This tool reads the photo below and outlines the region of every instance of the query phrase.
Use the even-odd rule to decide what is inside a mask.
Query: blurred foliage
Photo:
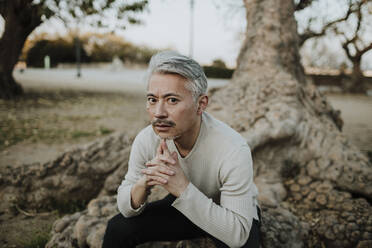
[[[209,78],[220,78],[227,79],[232,78],[232,77],[234,70],[232,69],[227,69],[211,66],[203,66],[204,71],[206,76]]]
[[[225,63],[222,59],[216,59],[212,62],[212,66],[215,67],[219,68],[226,69],[227,67]]]
[[[82,37],[83,44],[87,51],[90,56],[91,62],[110,62],[116,57],[120,58],[123,62],[127,63],[138,64],[147,64],[153,54],[157,53],[159,50],[150,48],[143,46],[137,46],[129,42],[125,41],[125,39],[121,37],[111,33],[85,33]]]
[[[121,61],[132,64],[147,64],[149,61],[152,55],[159,51],[158,50],[142,46],[138,46],[126,41],[122,37],[109,33],[87,33],[81,36],[80,45],[81,43],[80,50],[83,63],[96,62],[111,62],[116,57],[120,58]],[[44,67],[44,57],[49,54],[51,61],[51,66],[54,67],[61,63],[74,63],[76,60],[76,48],[74,41],[73,34],[71,33],[64,37],[60,37],[52,39],[44,35],[35,36],[33,40],[28,40],[22,56],[26,61],[28,67]]]
[[[117,29],[125,29],[127,25],[140,23],[140,20],[135,16],[140,12],[144,11],[148,4],[148,0],[131,0],[127,1],[111,0],[24,0],[20,1],[4,0],[0,0],[0,15],[4,21],[4,32],[0,38],[0,50],[1,54],[0,65],[0,84],[1,88],[0,93],[0,98],[5,99],[15,99],[19,96],[23,95],[23,90],[21,84],[16,84],[12,73],[15,66],[19,59],[25,41],[35,28],[48,21],[48,20],[61,21],[67,29],[75,33],[75,37],[79,37],[80,30],[84,27],[90,27],[100,31],[111,32]],[[40,48],[46,48],[44,43]],[[38,55],[43,56],[44,54]]]
[[[208,78],[219,78],[228,79],[232,78],[232,77],[234,70],[232,69],[227,68],[226,64],[225,63],[222,59],[215,59],[212,63],[212,65],[210,66],[203,66],[203,69],[205,73]]]
[[[59,63],[72,63],[76,61],[76,47],[74,42],[59,38],[55,40],[47,40],[43,39],[35,42],[34,46],[29,49],[26,56],[26,62],[27,66],[32,67],[44,67],[44,57],[49,56],[50,58],[51,66],[54,67]],[[81,58],[82,62],[89,62],[90,58],[88,57],[84,48],[80,45],[80,50]]]
[[[42,22],[43,22],[51,18],[56,18],[64,22],[65,26],[70,28],[74,27],[78,28],[79,25],[87,25],[108,30],[112,30],[115,28],[125,28],[129,24],[137,24],[141,21],[135,17],[135,14],[144,11],[148,4],[148,0],[133,0],[129,1],[107,0],[103,1],[99,0],[25,0],[26,4],[19,3],[18,8],[23,9],[29,8],[36,13],[35,18],[40,18]],[[17,1],[8,1],[11,2],[19,2]]]

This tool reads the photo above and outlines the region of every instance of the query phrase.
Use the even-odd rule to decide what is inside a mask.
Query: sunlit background
[[[45,163],[76,147],[83,147],[114,133],[122,133],[132,138],[149,122],[145,107],[145,75],[147,63],[153,54],[162,50],[171,49],[192,57],[202,65],[207,75],[209,88],[216,88],[229,84],[245,34],[246,20],[243,1],[231,0],[150,0],[144,11],[130,14],[130,21],[123,17],[118,18],[116,9],[109,9],[100,20],[98,16],[87,18],[76,6],[73,19],[67,11],[66,1],[45,0],[54,11],[51,20],[44,15],[43,22],[28,36],[12,75],[24,90],[24,94],[12,100],[0,100],[0,174],[11,167],[20,168],[35,163]],[[372,1],[362,6],[359,31],[355,32],[359,24],[354,4],[351,14],[344,20],[351,3],[356,4],[363,0],[313,0],[311,5],[295,12],[300,40],[307,32],[317,37],[304,40],[300,50],[302,60],[308,80],[312,80],[335,109],[340,111],[344,123],[343,134],[372,160],[372,47],[363,54],[360,67],[363,71],[363,79],[369,83],[365,92],[352,93],[343,87],[344,79],[350,80],[354,64],[348,59],[342,43],[355,37],[355,43],[351,43],[346,47],[352,56],[372,44]],[[86,202],[76,202],[54,207],[54,211],[41,215],[24,212],[19,208],[10,213],[0,208],[0,247],[43,247],[49,239],[53,222],[65,214],[85,209]],[[4,30],[4,19],[0,16],[0,37]],[[51,5],[61,3],[62,11]],[[105,3],[105,0],[95,0],[96,4]],[[88,25],[95,20],[99,25]],[[33,0],[37,4],[43,0]],[[124,3],[135,2],[131,0]]]
[[[176,50],[183,54],[188,55],[192,54],[197,61],[205,65],[210,64],[217,59],[222,59],[231,69],[235,66],[240,47],[244,37],[245,29],[245,10],[241,1],[203,0],[179,0],[175,1],[167,0],[151,1],[144,12],[135,15],[142,23],[138,25],[129,25],[124,29],[115,28],[115,18],[109,18],[104,21],[108,24],[109,28],[98,30],[82,23],[71,22],[67,26],[57,18],[53,18],[39,26],[31,35],[29,39],[33,39],[35,36],[45,33],[51,38],[59,36],[63,36],[79,27],[80,36],[87,32],[102,33],[112,32],[127,41],[139,46],[144,46],[155,49],[169,49]],[[351,67],[341,46],[341,38],[329,32],[325,36],[318,39],[311,39],[306,42],[301,50],[305,66],[313,66],[329,68],[336,68],[344,63]],[[311,6],[295,13],[299,33],[303,33],[308,25],[314,30],[319,31],[325,23],[341,18],[347,11],[348,5],[346,0],[324,0],[314,2]],[[361,37],[365,45],[372,41],[372,25],[368,25],[372,20],[370,16],[363,20],[365,26]],[[340,25],[347,35],[351,36],[356,24],[355,18],[351,18],[348,22]],[[362,69],[367,70],[372,70],[372,50],[363,56]],[[4,22],[0,17],[0,28]],[[372,12],[369,8],[364,12]],[[190,38],[190,32],[194,34]],[[193,8],[190,7],[193,1]]]

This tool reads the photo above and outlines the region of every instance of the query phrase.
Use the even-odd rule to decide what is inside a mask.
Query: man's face
[[[146,107],[149,114],[154,131],[162,138],[175,139],[192,131],[198,123],[198,116],[197,105],[194,101],[190,90],[186,89],[187,79],[177,74],[168,74],[156,73],[151,76],[148,84],[147,101],[147,105]]]

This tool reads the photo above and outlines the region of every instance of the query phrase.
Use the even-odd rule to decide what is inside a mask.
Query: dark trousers
[[[209,236],[215,243],[217,247],[229,247],[211,235],[210,235],[191,222],[191,221],[171,205],[175,199],[174,195],[169,195],[161,200],[153,202],[148,204],[145,209],[140,215],[130,218],[126,218],[120,213],[109,220],[104,237],[103,248],[123,248],[134,247],[137,245],[151,241],[173,241],[191,239]],[[248,240],[243,247],[258,248],[260,240],[259,229],[260,222],[254,219],[253,222]]]

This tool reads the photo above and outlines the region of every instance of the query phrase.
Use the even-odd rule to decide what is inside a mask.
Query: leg
[[[205,232],[198,227],[189,220],[181,213],[171,206],[175,198],[175,196],[169,195],[162,200],[151,203],[149,203],[145,210],[140,215],[126,219],[121,213],[109,220],[104,237],[103,248],[128,247],[135,247],[136,245],[150,241],[169,241],[196,238],[205,235]]]
[[[241,248],[259,248],[260,244],[260,222],[255,219],[253,219],[252,226],[250,232],[249,238],[248,239],[244,246]]]
[[[260,246],[260,231],[261,217],[261,213],[259,208],[257,207],[258,216],[260,220],[260,221],[255,220],[257,219],[253,219],[252,224],[252,226],[250,232],[249,237],[247,241],[242,247],[243,248],[259,248]],[[229,247],[219,240],[213,237],[212,238],[217,248],[227,248]]]

